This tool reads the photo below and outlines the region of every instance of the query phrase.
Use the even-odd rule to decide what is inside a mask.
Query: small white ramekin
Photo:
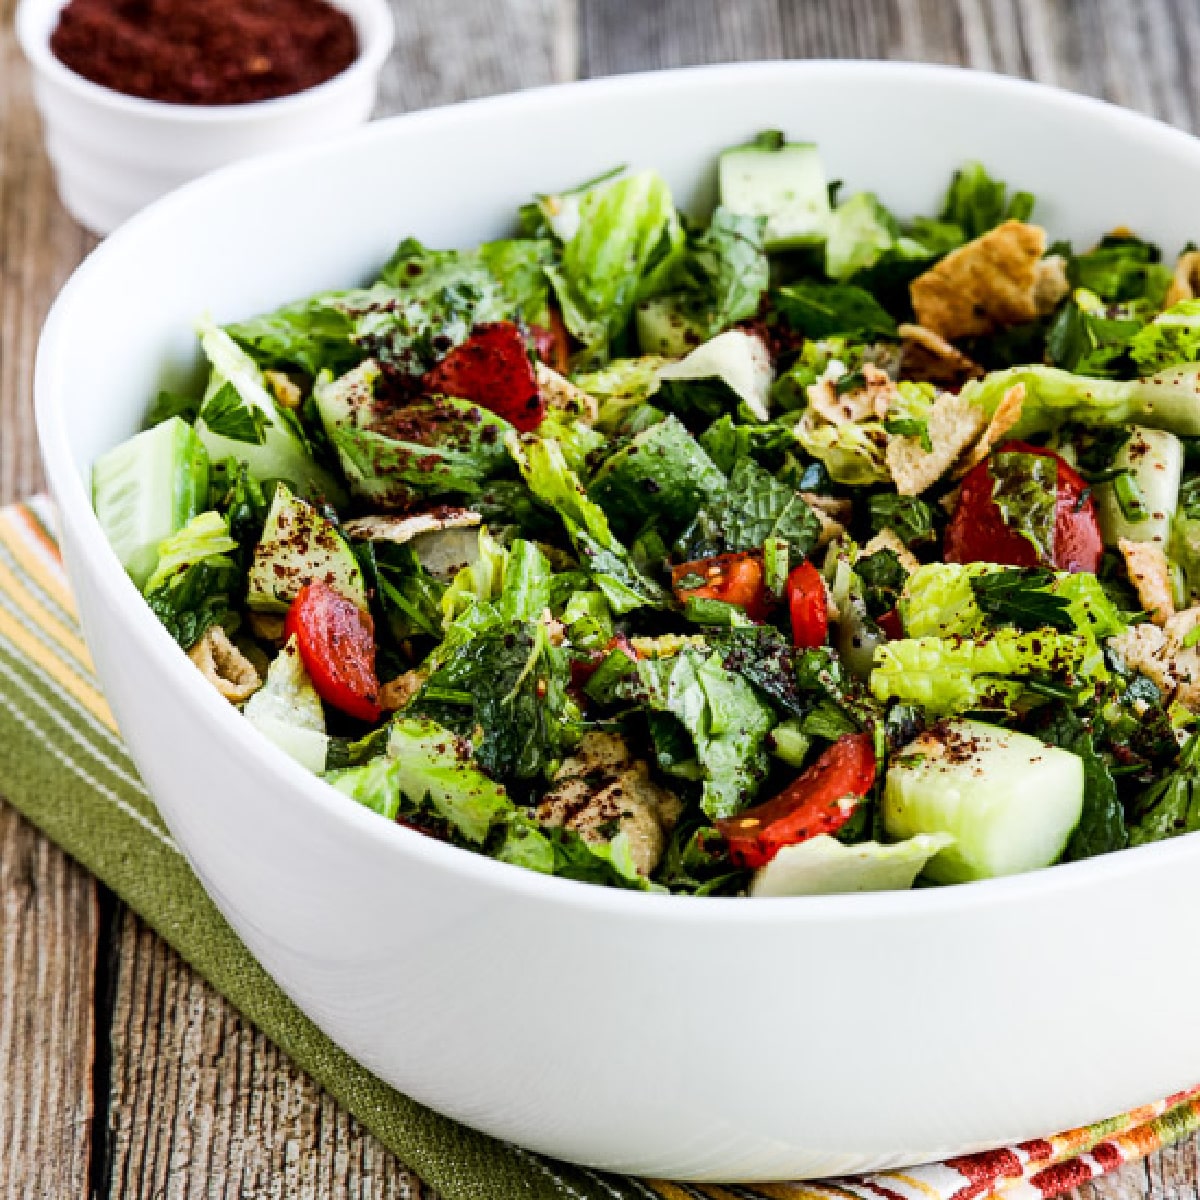
[[[170,104],[124,95],[85,79],[57,60],[48,43],[66,0],[20,0],[15,22],[19,42],[33,69],[35,99],[41,115],[46,146],[55,171],[60,198],[74,218],[93,231],[104,235],[156,198],[217,167],[267,151],[307,143],[348,130],[366,121],[374,107],[380,74],[394,41],[394,23],[387,0],[331,0],[351,17],[359,40],[359,55],[347,69],[326,82],[290,96],[245,104],[214,106]]]

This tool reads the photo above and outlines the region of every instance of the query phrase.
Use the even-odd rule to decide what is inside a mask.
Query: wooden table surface
[[[207,1197],[426,1197],[433,1196],[90,877],[0,801],[0,1197]],[[572,78],[725,60],[791,57],[873,57],[957,63],[1028,77],[1106,98],[1194,130],[1200,125],[1200,81],[1191,71],[1200,49],[1200,0],[395,0],[399,35],[379,108],[389,113]],[[30,95],[28,75],[12,34],[13,0],[0,0],[0,504],[33,491],[41,484],[30,406],[31,367],[38,330],[52,296],[95,240],[73,223],[57,201]],[[1197,1197],[1200,1141],[1192,1140],[1087,1189],[1091,1197]],[[779,113],[779,123],[801,134],[794,114]]]

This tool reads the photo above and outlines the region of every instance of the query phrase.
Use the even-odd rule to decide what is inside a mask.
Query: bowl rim
[[[51,51],[49,41],[59,14],[70,0],[20,0],[14,20],[17,39],[27,60],[34,69],[85,102],[119,114],[151,120],[196,125],[242,124],[271,117],[291,115],[336,99],[338,94],[364,77],[378,76],[390,54],[395,40],[395,20],[388,0],[327,0],[351,18],[360,46],[355,59],[342,71],[320,83],[288,95],[238,104],[198,105],[160,101],[129,95],[90,80],[71,69]]]
[[[70,446],[67,412],[57,403],[61,332],[69,324],[81,285],[148,225],[171,222],[174,210],[207,193],[222,194],[232,184],[249,184],[279,167],[317,158],[331,147],[385,141],[397,125],[429,127],[448,135],[483,107],[515,118],[564,96],[634,94],[649,100],[689,80],[737,82],[750,75],[878,76],[897,80],[922,79],[948,89],[981,89],[1002,96],[1032,95],[1042,104],[1122,126],[1170,154],[1187,154],[1200,161],[1200,139],[1161,121],[1101,100],[1031,81],[955,66],[890,61],[813,59],[720,64],[646,72],[557,84],[396,115],[322,143],[279,151],[226,166],[180,188],[147,207],[109,237],[80,264],[56,297],[41,332],[34,370],[35,414],[42,456],[63,526],[70,526],[103,594],[98,600],[135,614],[131,620],[146,652],[195,717],[248,754],[262,758],[288,794],[298,794],[344,828],[348,836],[392,846],[478,886],[611,917],[777,926],[912,919],[995,907],[1020,899],[1038,902],[1050,895],[1103,884],[1196,855],[1200,844],[1189,835],[1040,870],[967,884],[894,891],[787,897],[700,897],[639,892],[548,876],[445,843],[380,817],[341,795],[261,735],[194,670],[167,631],[156,621],[104,538]]]

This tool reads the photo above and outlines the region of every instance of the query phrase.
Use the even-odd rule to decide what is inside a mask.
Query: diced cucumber
[[[1113,547],[1122,538],[1138,542],[1154,542],[1166,547],[1177,505],[1183,466],[1183,445],[1175,434],[1161,429],[1132,425],[1129,438],[1117,453],[1112,465],[1114,469],[1129,471],[1141,494],[1148,516],[1141,521],[1129,520],[1120,503],[1113,482],[1096,485],[1094,494],[1104,543]]]
[[[718,174],[720,203],[738,214],[766,217],[765,247],[771,251],[813,244],[821,240],[830,210],[827,181],[816,145],[812,143],[787,143],[779,136],[762,135],[753,142],[727,150],[719,157]]]
[[[471,494],[509,462],[503,435],[511,428],[506,421],[480,406],[451,397],[430,398],[413,403],[398,411],[376,402],[375,389],[382,375],[379,365],[371,359],[335,379],[323,374],[313,390],[317,409],[353,494],[377,508],[406,509],[427,497],[443,497],[448,493]]]
[[[703,341],[706,335],[704,328],[684,312],[676,295],[666,295],[645,300],[638,305],[635,314],[637,337],[642,354],[676,358],[686,355]]]
[[[782,849],[766,866],[757,871],[748,891],[751,897],[775,897],[908,889],[933,857],[953,844],[953,836],[938,833],[919,835],[894,844],[871,842],[846,845],[827,835],[821,835]]]
[[[652,517],[663,518],[670,526],[680,527],[692,519],[706,499],[723,490],[727,482],[723,474],[675,415],[640,432],[625,446],[602,462],[588,488],[589,497],[600,505],[619,529],[636,530]]]
[[[938,853],[925,870],[929,878],[941,883],[962,882],[1018,873],[1048,866],[1059,857],[1081,816],[1084,787],[1083,762],[1078,756],[1023,734],[968,719],[941,722],[894,757],[887,771],[883,803],[884,824],[888,836],[899,841],[920,834],[950,834],[956,843]]]
[[[212,374],[195,428],[213,461],[229,457],[245,463],[251,475],[259,482],[280,479],[305,495],[324,497],[336,505],[344,502],[344,493],[339,483],[316,463],[301,439],[281,414],[255,363],[233,339],[209,319],[198,324],[201,346],[212,367]],[[210,429],[204,419],[204,405],[226,382],[231,383],[244,403],[261,413],[267,419],[262,442],[258,444],[229,437]]]
[[[798,718],[790,718],[776,726],[768,736],[767,745],[771,754],[788,765],[797,768],[802,767],[812,743],[812,737],[805,733]]]
[[[663,367],[659,372],[659,390],[678,408],[698,407],[715,411],[727,410],[740,402],[760,421],[769,420],[768,401],[773,372],[770,356],[762,339],[756,335],[735,329],[724,332],[702,344],[681,360]],[[697,388],[709,393],[699,405],[687,392]]]
[[[157,564],[159,544],[207,507],[210,460],[192,427],[179,417],[174,417],[110,449],[92,466],[93,506],[102,527],[117,556],[138,587],[142,588]]]
[[[254,550],[248,577],[247,603],[250,608],[266,612],[285,612],[305,584],[320,580],[364,610],[367,606],[363,575],[350,546],[333,524],[312,506],[280,483],[276,489],[260,540]]]

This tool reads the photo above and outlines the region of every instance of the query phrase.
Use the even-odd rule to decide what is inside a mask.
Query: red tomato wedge
[[[764,621],[769,611],[769,600],[766,589],[762,555],[757,550],[719,555],[682,564],[672,569],[672,587],[681,603],[690,598],[711,599],[742,607],[751,620]],[[704,582],[688,583],[690,576]]]
[[[819,835],[835,833],[851,818],[860,800],[874,784],[876,764],[872,737],[867,734],[848,734],[841,737],[779,795],[732,818],[716,821],[716,827],[727,842],[731,858],[739,866],[753,870],[765,866],[782,849]]]
[[[563,375],[568,374],[570,369],[570,346],[569,335],[560,313],[557,308],[550,308],[549,313],[549,323],[548,327],[538,326],[530,326],[530,332],[538,357],[554,370]]]
[[[572,688],[578,690],[583,688],[610,654],[615,650],[619,649],[631,659],[635,659],[638,655],[624,633],[618,632],[608,642],[604,650],[592,652],[587,658],[572,660],[570,664],[570,683]]]
[[[825,585],[820,573],[811,563],[805,562],[792,570],[787,579],[785,588],[795,647],[805,649],[820,647],[825,644],[828,631],[828,611]]]
[[[1018,567],[1038,567],[1038,554],[1031,542],[1006,524],[993,498],[994,479],[987,459],[972,469],[963,480],[955,512],[946,530],[943,555],[948,562],[965,563],[983,561]],[[1052,457],[1057,461],[1057,478],[1054,541],[1054,567],[1069,572],[1096,572],[1103,556],[1103,544],[1095,509],[1086,483],[1066,461],[1050,450],[1020,442],[1008,442],[993,453],[1013,452]]]
[[[289,609],[284,626],[285,638],[296,637],[300,656],[317,692],[326,703],[360,720],[376,722],[383,713],[377,702],[379,690],[375,667],[375,641],[371,616],[323,582],[313,582],[302,588]]]
[[[508,321],[477,325],[468,340],[450,351],[445,358],[425,375],[422,381],[424,392],[443,394],[472,402],[507,420],[520,432],[531,432],[540,424],[545,414],[545,404],[540,394],[533,365],[529,359],[524,338],[516,325]]]

